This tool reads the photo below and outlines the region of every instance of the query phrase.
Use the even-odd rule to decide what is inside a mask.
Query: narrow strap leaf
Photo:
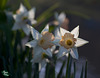
[[[28,7],[29,10],[31,7],[30,2],[29,4],[29,0],[24,0],[25,5]]]
[[[35,67],[34,74],[34,78],[39,78],[39,63],[35,63]]]
[[[71,70],[72,58],[69,53],[68,59],[66,72],[66,78],[70,78],[71,74]]]
[[[82,68],[80,78],[83,78],[83,65]]]
[[[59,73],[57,77],[57,78],[61,78],[62,72],[63,74],[63,69],[66,63],[66,61],[64,61],[61,68]]]

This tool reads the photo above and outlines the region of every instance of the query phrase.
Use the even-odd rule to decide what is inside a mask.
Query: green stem
[[[71,74],[71,70],[72,58],[69,53],[68,59],[66,72],[66,78],[70,78]]]
[[[35,63],[35,67],[34,74],[34,78],[39,78],[39,63]]]

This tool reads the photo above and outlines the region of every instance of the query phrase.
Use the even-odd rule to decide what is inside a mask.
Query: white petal
[[[57,50],[53,53],[56,54],[60,51],[58,50]]]
[[[42,48],[41,47],[37,45],[33,50],[34,50],[34,55],[40,55],[44,52]]]
[[[64,22],[65,18],[66,18],[66,14],[62,12],[58,17],[58,21],[61,23]]]
[[[39,63],[39,71],[41,71],[42,67],[41,68],[41,63]]]
[[[60,31],[62,36],[64,36],[65,33],[71,33],[65,29],[64,29],[60,27]]]
[[[13,17],[16,23],[17,22],[21,22],[22,15],[18,15],[14,14]]]
[[[38,22],[36,20],[30,19],[31,23],[32,24],[36,24]]]
[[[44,67],[46,64],[46,60],[43,60],[41,63],[41,67]]]
[[[57,58],[59,58],[63,56],[64,56],[64,52],[65,54],[69,51],[67,49],[61,46],[59,49],[59,51],[57,55]]]
[[[71,34],[74,34],[74,38],[78,38],[79,34],[79,25],[71,31]]]
[[[28,13],[28,18],[30,18],[34,19],[35,17],[35,12],[36,8],[32,8]]]
[[[67,53],[66,55],[68,58],[69,54],[69,53]]]
[[[83,39],[79,38],[78,37],[75,45],[77,47],[78,47],[82,46],[90,42]]]
[[[42,36],[39,32],[32,27],[30,27],[31,29],[31,33],[34,39],[37,40],[41,38]]]
[[[22,19],[24,17],[27,17],[29,20],[28,15],[28,11],[19,15],[22,15]]]
[[[43,48],[43,52],[45,52],[48,56],[52,57],[52,53],[50,48],[49,48],[45,50]]]
[[[47,62],[45,61],[47,60],[42,60],[40,63],[41,66],[40,67],[39,71],[45,66]]]
[[[42,58],[41,60],[40,56],[36,55],[36,56],[32,58],[31,63],[32,61],[32,66],[34,63],[38,63],[41,62]]]
[[[59,41],[62,40],[58,38],[57,40],[57,38],[53,41],[50,42],[57,46],[60,46]]]
[[[49,24],[47,24],[44,29],[43,29],[41,33],[45,31],[49,31]]]
[[[41,47],[37,46],[33,49],[33,60],[32,58],[31,62],[36,63],[37,63],[41,62],[42,58],[43,49]]]
[[[53,52],[56,48],[55,44],[54,46],[51,47],[51,52]]]
[[[27,12],[27,10],[21,2],[19,10],[21,13]]]
[[[25,24],[23,24],[22,28],[26,35],[29,35],[31,30],[30,31],[30,26]]]
[[[13,17],[15,20],[17,15],[15,14],[14,14]]]
[[[75,59],[78,59],[78,52],[76,47],[72,48],[72,50],[70,52],[71,56]]]
[[[37,43],[37,41],[35,40],[33,40],[25,44],[27,46],[31,48],[34,47],[36,47]]]
[[[55,37],[57,39],[61,39],[61,34],[58,27],[57,29],[56,27],[55,33],[54,31]]]
[[[16,30],[21,29],[21,27],[18,23],[14,23],[14,27],[13,25],[12,30]]]

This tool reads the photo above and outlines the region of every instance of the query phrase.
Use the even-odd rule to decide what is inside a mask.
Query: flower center
[[[42,39],[40,41],[40,45],[43,45],[45,41],[46,40]]]
[[[68,49],[73,47],[75,45],[76,39],[73,37],[75,36],[70,33],[65,33],[63,37],[62,35],[62,38],[59,43],[60,43],[61,46],[63,46]]]
[[[71,46],[73,43],[73,41],[69,39],[65,41],[65,44],[69,46]]]
[[[38,41],[38,45],[42,47],[43,49],[47,49],[52,47],[54,45],[50,42],[54,40],[54,38],[53,34],[46,31],[42,33],[42,36],[40,40]]]

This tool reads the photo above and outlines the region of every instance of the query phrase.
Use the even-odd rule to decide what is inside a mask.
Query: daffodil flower
[[[12,30],[15,30],[22,29],[25,33],[27,35],[31,34],[30,33],[29,25],[35,24],[36,22],[36,20],[34,20],[35,16],[35,8],[30,9],[32,10],[27,11],[27,9],[22,5],[24,4],[20,4],[20,8],[18,9],[16,13],[18,13],[13,15],[15,22],[13,27]]]
[[[73,58],[78,59],[78,54],[77,47],[79,47],[83,45],[88,43],[89,42],[83,39],[79,38],[78,39],[79,33],[79,26],[78,26],[75,28],[70,32],[60,27],[60,33],[58,28],[55,34],[55,36],[56,36],[54,41],[52,42],[54,43],[59,46],[60,46],[60,48],[58,54],[57,53],[58,58],[59,58],[64,55],[67,55],[69,52]]]
[[[66,18],[66,16],[64,12],[63,12],[58,15],[57,11],[55,14],[55,19],[58,20],[54,22],[54,24],[59,26],[63,23]]]
[[[33,48],[33,59],[30,61],[34,64],[35,63],[41,63],[42,68],[44,64],[45,66],[46,61],[45,57],[47,56],[52,57],[52,53],[50,48],[53,46],[52,40],[53,42],[54,38],[53,34],[48,32],[49,30],[49,26],[48,25],[42,30],[41,34],[36,30],[32,27],[30,27],[32,36],[33,36],[34,40],[31,41],[26,44],[26,46],[31,47],[29,48]]]

